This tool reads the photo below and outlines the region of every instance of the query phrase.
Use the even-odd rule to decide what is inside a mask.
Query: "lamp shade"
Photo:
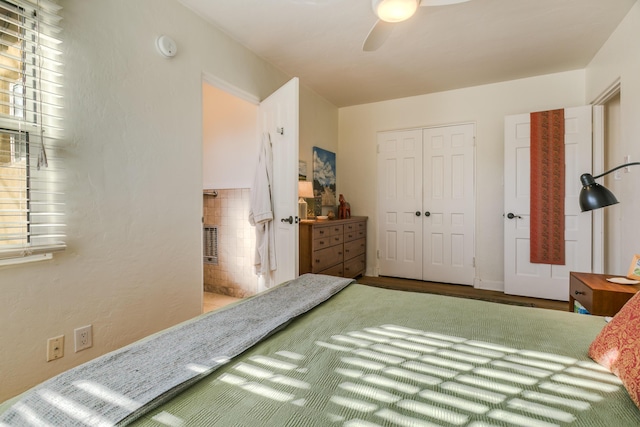
[[[419,4],[418,0],[372,0],[373,9],[380,20],[387,22],[400,22],[405,20],[414,15]]]
[[[591,174],[586,173],[581,176],[581,181],[583,186],[579,196],[579,202],[582,212],[588,211],[608,206],[619,203],[613,193],[603,186],[599,184],[595,183],[594,179]]]
[[[313,190],[313,186],[312,182],[308,181],[299,181],[298,188],[298,196],[304,198],[312,198],[314,197]]]

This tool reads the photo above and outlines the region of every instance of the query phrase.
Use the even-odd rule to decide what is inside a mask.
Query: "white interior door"
[[[592,239],[591,212],[581,213],[578,201],[581,184],[579,178],[581,174],[591,170],[592,154],[591,140],[592,118],[591,106],[565,108],[565,229],[566,265],[531,264],[530,254],[530,114],[507,116],[505,120],[505,181],[504,258],[505,293],[542,298],[567,301],[569,297],[569,271],[590,272]],[[513,214],[514,218],[509,218],[509,213]]]
[[[293,279],[298,276],[298,238],[297,195],[299,135],[299,80],[294,78],[260,103],[259,110],[260,134],[267,131],[271,138],[273,150],[273,174],[272,193],[274,210],[275,244],[277,268],[269,279],[268,287]]]
[[[475,135],[473,123],[453,126],[435,127],[423,130],[423,180],[424,184],[423,217],[424,254],[423,259],[423,280],[438,282],[473,285],[475,277],[474,259],[475,255],[475,208],[474,155]]]
[[[382,132],[378,134],[378,204],[379,274],[389,276],[408,278],[422,280],[422,130],[400,131]]]

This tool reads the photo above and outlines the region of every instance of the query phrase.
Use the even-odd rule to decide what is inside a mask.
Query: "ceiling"
[[[384,45],[374,52],[362,52],[362,43],[376,20],[369,0],[179,0],[184,4],[249,49],[287,74],[299,77],[302,83],[338,107],[342,107],[584,68],[637,0],[474,0],[456,5],[418,8],[418,12],[409,20],[395,25],[393,32]]]

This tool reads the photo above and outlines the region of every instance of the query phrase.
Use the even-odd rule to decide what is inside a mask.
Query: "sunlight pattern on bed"
[[[386,324],[338,334],[314,342],[317,346],[335,353],[336,368],[326,375],[339,384],[327,401],[315,404],[324,406],[327,421],[349,426],[379,427],[390,422],[395,425],[412,427],[455,426],[490,427],[504,422],[522,426],[539,427],[569,425],[575,421],[577,412],[588,410],[608,394],[620,389],[620,381],[597,364],[528,349],[518,349],[492,343]],[[220,377],[220,381],[239,387],[245,391],[273,400],[304,405],[312,404],[303,398],[313,385],[298,377],[308,371],[305,355],[280,351],[273,355],[255,355],[235,365]]]

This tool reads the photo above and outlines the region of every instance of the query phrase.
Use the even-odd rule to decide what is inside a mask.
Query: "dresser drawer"
[[[341,263],[336,265],[325,270],[323,270],[316,273],[318,274],[323,274],[327,275],[334,276],[344,277],[344,264]]]
[[[355,229],[357,230],[349,231],[344,233],[345,242],[346,242],[358,239],[363,238],[366,236],[366,230],[360,229]]]
[[[343,235],[343,224],[338,225],[317,226],[313,228],[313,237],[312,235],[313,240],[324,238],[337,235]]]
[[[364,274],[365,270],[365,254],[363,254],[351,259],[344,262],[344,277],[353,278],[361,274]]]
[[[366,247],[366,241],[365,237],[360,239],[351,241],[344,243],[344,257],[345,261],[354,257],[365,253]]]
[[[316,252],[315,251],[326,248],[343,243],[344,236],[342,234],[336,235],[320,238],[313,241],[312,247],[312,251]]]
[[[345,225],[345,232],[348,232],[360,230],[365,230],[366,228],[366,222],[367,221],[363,220],[361,221],[353,222],[346,224]]]
[[[343,245],[336,245],[328,248],[317,250],[312,253],[312,272],[317,273],[335,265],[343,263]]]

